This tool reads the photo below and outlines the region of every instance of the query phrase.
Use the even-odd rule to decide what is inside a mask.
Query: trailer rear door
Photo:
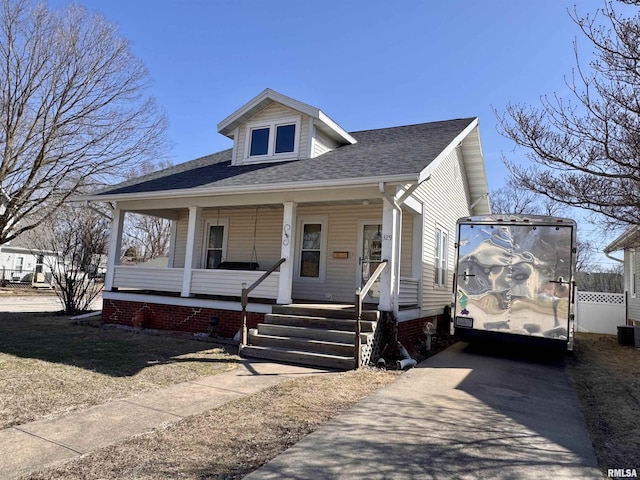
[[[459,223],[455,321],[455,327],[548,338],[568,341],[572,287],[573,243],[574,225],[568,224],[498,224],[494,225]]]

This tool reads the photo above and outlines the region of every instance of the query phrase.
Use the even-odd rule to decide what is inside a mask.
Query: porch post
[[[293,261],[295,252],[296,224],[296,216],[297,204],[294,202],[284,202],[283,223],[281,250],[281,258],[287,259],[280,267],[279,285],[277,301],[278,304],[287,304],[292,303],[292,286],[294,271]]]
[[[171,228],[170,233],[169,249],[168,256],[168,268],[174,268],[176,239],[177,239],[177,220],[171,220],[170,227]]]
[[[105,291],[112,291],[115,271],[115,266],[120,264],[120,255],[122,243],[123,224],[124,222],[125,211],[117,208],[113,212],[113,216],[111,225],[111,229],[108,249],[107,268],[105,276],[105,283],[104,287]]]
[[[388,260],[387,268],[385,268],[380,277],[380,292],[379,307],[380,311],[397,312],[397,297],[399,285],[399,276],[398,274],[401,232],[400,228],[401,222],[401,210],[385,197],[383,201],[382,242],[382,259]]]
[[[190,296],[192,273],[192,269],[194,268],[196,259],[196,250],[199,244],[198,231],[200,223],[202,208],[200,207],[189,207],[189,212],[187,238],[184,269],[183,283],[181,296],[186,297]]]

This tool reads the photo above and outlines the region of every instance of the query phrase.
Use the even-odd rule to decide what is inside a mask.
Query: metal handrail
[[[242,311],[241,317],[242,321],[242,331],[240,349],[247,344],[248,337],[247,320],[247,315],[246,308],[248,304],[248,295],[253,290],[286,261],[286,258],[281,258],[276,264],[248,287],[243,286],[241,299]]]
[[[388,264],[388,260],[384,259],[376,269],[364,286],[356,290],[355,301],[355,339],[354,348],[355,368],[357,369],[361,367],[362,360],[361,355],[361,341],[360,337],[361,333],[362,300],[366,295]]]

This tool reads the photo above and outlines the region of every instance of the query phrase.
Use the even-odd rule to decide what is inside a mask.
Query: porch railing
[[[387,265],[388,260],[384,259],[378,266],[364,286],[356,290],[355,301],[355,339],[354,348],[355,368],[357,369],[361,367],[362,360],[361,349],[361,326],[362,304],[362,300],[367,294],[375,282],[379,277]]]
[[[184,274],[184,268],[152,267],[146,267],[138,265],[117,265],[114,269],[113,287],[124,290],[148,290],[160,292],[181,293],[183,284]],[[215,269],[192,269],[189,295],[213,295],[225,297],[237,297],[244,283],[250,284],[261,277],[266,271],[221,270]],[[279,272],[274,272],[269,278],[253,291],[254,296],[267,299],[277,299]]]
[[[287,260],[285,258],[281,258],[274,266],[248,287],[244,283],[243,285],[241,297],[242,312],[241,316],[242,322],[242,328],[240,349],[247,344],[248,339],[247,316],[247,309],[249,294],[277,269],[279,266]]]

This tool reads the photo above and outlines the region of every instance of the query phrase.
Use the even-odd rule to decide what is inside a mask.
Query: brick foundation
[[[105,299],[103,303],[102,319],[105,324],[115,324],[163,330],[191,332],[191,333],[208,332],[213,317],[217,317],[219,321],[217,328],[217,335],[226,338],[233,338],[241,327],[241,312],[209,308],[182,306],[118,300]],[[248,328],[254,328],[264,320],[264,313],[248,312],[247,316]]]
[[[438,331],[442,332],[446,328],[447,333],[449,330],[449,319],[442,315],[425,317],[401,322],[397,322],[397,339],[408,351],[412,355],[418,351],[420,344],[424,342],[426,338],[426,336],[423,331],[423,326],[428,322],[432,322],[434,326],[438,325]]]

